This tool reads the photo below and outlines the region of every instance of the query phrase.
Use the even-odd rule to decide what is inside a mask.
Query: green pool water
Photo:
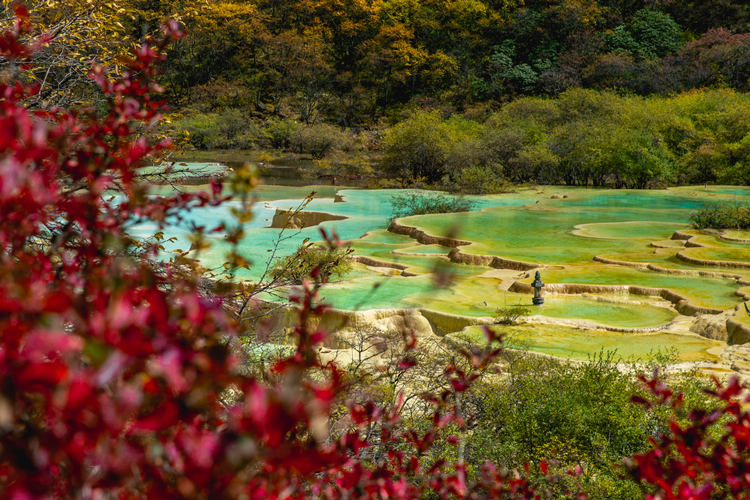
[[[603,257],[620,261],[647,264],[654,264],[661,268],[668,270],[697,272],[704,273],[712,273],[727,274],[750,278],[750,269],[734,268],[730,268],[719,266],[701,265],[697,265],[689,263],[676,257],[676,252],[684,250],[682,247],[676,247],[672,249],[652,249],[648,252],[621,254],[604,255]]]
[[[420,255],[424,254],[435,255],[446,255],[450,250],[450,248],[439,245],[418,245],[412,246],[406,248],[400,249],[400,253],[407,254],[411,254]]]
[[[494,327],[505,336],[505,347],[529,350],[534,352],[579,360],[587,360],[603,351],[615,351],[617,355],[625,361],[632,360],[636,361],[645,359],[658,353],[674,353],[679,361],[719,361],[716,351],[723,343],[696,336],[665,334],[651,334],[643,335],[602,331],[586,331],[578,329],[539,325],[531,326]],[[484,334],[480,327],[469,327],[460,334],[478,342],[483,342]]]
[[[663,326],[672,321],[677,315],[673,310],[642,303],[612,302],[599,300],[594,297],[589,297],[566,295],[547,295],[544,305],[530,308],[530,313],[536,316],[559,319],[589,321],[599,325],[624,328],[647,328]],[[458,314],[469,316],[486,316],[493,317],[497,306],[503,305],[501,300],[487,302],[490,306],[484,306],[484,302],[468,301],[460,287],[458,292],[432,294],[432,297],[416,297],[409,300],[412,304],[436,310],[450,310]],[[509,305],[529,305],[528,296],[508,293],[506,297]]]
[[[750,246],[745,247],[713,247],[691,248],[686,249],[683,253],[686,255],[700,259],[722,261],[736,261],[746,263],[750,262]]]
[[[324,299],[338,308],[349,310],[404,308],[421,308],[473,317],[495,317],[497,308],[518,305],[528,305],[528,296],[500,291],[492,280],[472,279],[464,278],[449,288],[436,289],[430,276],[407,278],[397,276],[387,277],[377,275],[361,276],[325,286],[321,294]],[[543,306],[530,308],[530,314],[546,318],[587,321],[600,325],[623,328],[646,328],[663,326],[672,321],[677,314],[671,309],[644,303],[629,303],[622,297],[616,302],[591,296],[550,295]]]
[[[237,274],[239,279],[255,280],[262,276],[267,263],[273,254],[276,258],[293,253],[306,238],[312,241],[320,240],[320,229],[335,230],[341,240],[358,240],[369,232],[377,232],[382,241],[370,241],[376,245],[370,253],[364,248],[362,254],[375,256],[381,248],[383,241],[400,242],[405,246],[413,246],[416,242],[406,237],[393,237],[385,232],[392,218],[393,211],[391,197],[405,190],[372,190],[340,189],[335,193],[323,191],[304,208],[309,211],[319,211],[347,217],[343,220],[327,221],[319,225],[299,230],[286,230],[280,239],[280,230],[269,227],[276,209],[288,210],[299,207],[305,196],[301,194],[316,189],[315,185],[304,189],[281,186],[264,186],[260,192],[265,200],[252,206],[253,219],[244,226],[245,236],[238,249],[254,265],[248,270],[242,270]],[[191,224],[214,227],[223,222],[232,224],[231,207],[240,207],[239,202],[231,202],[219,207],[207,207],[185,214],[182,222],[168,231],[169,235],[177,237],[178,241],[165,244],[166,252],[190,248],[188,237]],[[205,267],[218,270],[225,261],[230,247],[220,234],[211,236],[212,249],[199,256]],[[478,209],[499,206],[518,206],[529,202],[533,197],[522,193],[484,197],[471,197]],[[132,230],[135,236],[146,236],[153,233],[155,228],[143,223]],[[345,201],[337,202],[331,197],[325,197],[320,194],[339,194]],[[412,260],[414,264],[424,269],[424,263]],[[268,252],[275,247],[277,252]]]
[[[750,230],[725,230],[723,234],[730,238],[747,240],[750,241]]]
[[[699,234],[692,238],[691,242],[712,247],[747,248],[745,249],[750,249],[750,243],[730,241],[713,235],[705,234]]]
[[[610,239],[645,239],[649,241],[655,241],[666,239],[673,234],[676,228],[685,228],[690,227],[686,224],[682,224],[669,222],[653,222],[631,221],[624,222],[596,223],[579,226],[574,232],[575,235],[589,238]]]
[[[697,235],[709,247],[684,249],[678,241],[669,239],[674,232],[688,230],[691,211],[740,198],[750,202],[750,189],[700,186],[653,191],[620,191],[557,187],[529,188],[502,195],[470,197],[476,208],[468,213],[404,217],[400,222],[436,236],[452,236],[472,243],[459,248],[462,253],[494,256],[540,264],[545,282],[640,286],[666,288],[684,296],[694,305],[729,310],[742,300],[735,294],[740,286],[733,279],[660,273],[593,261],[597,255],[620,261],[657,264],[661,267],[705,271],[713,268],[689,264],[676,258],[676,252],[687,251],[719,260],[750,260],[750,245],[724,241],[709,235]],[[350,242],[355,254],[402,266],[418,276],[385,276],[399,271],[356,265],[350,274],[324,288],[323,297],[335,307],[343,309],[373,309],[415,307],[468,316],[493,317],[496,308],[510,304],[529,304],[530,296],[505,291],[516,280],[531,282],[525,272],[505,271],[488,278],[489,267],[451,263],[447,257],[449,248],[438,245],[423,245],[407,236],[386,231],[393,215],[392,196],[405,190],[340,189],[328,186],[260,186],[251,221],[247,223],[239,251],[254,264],[238,274],[237,279],[259,280],[269,262],[294,252],[304,240],[320,241],[320,229],[335,230],[341,239]],[[596,324],[627,328],[649,328],[670,323],[677,313],[666,304],[657,304],[642,297],[621,295],[603,300],[581,295],[548,295],[546,304],[534,311],[534,315],[567,320],[585,320]],[[707,344],[679,335],[630,336],[570,329],[569,334],[558,335],[554,343],[543,335],[529,348],[549,353],[562,352],[571,357],[617,345],[636,356],[658,345],[673,343],[690,356],[700,356]],[[165,233],[178,239],[165,245],[165,252],[188,249],[191,224],[209,227],[232,221],[231,209],[240,207],[239,202],[230,202],[227,206],[203,208],[184,215],[184,220]],[[305,209],[346,217],[300,230],[281,230],[268,227],[276,210],[296,208],[311,190],[318,193]],[[220,268],[230,247],[221,234],[213,234],[211,249],[198,255],[206,268]],[[130,231],[136,236],[146,237],[156,230],[154,225],[140,224]],[[436,288],[434,274],[439,274],[444,288]],[[653,241],[670,248],[654,248]],[[580,344],[591,342],[590,348],[583,349]]]
[[[432,235],[446,235],[449,231],[459,229],[458,238],[471,241],[472,245],[463,247],[462,251],[470,254],[493,255],[532,263],[547,264],[571,264],[591,261],[595,255],[631,252],[650,248],[649,238],[635,233],[634,237],[626,237],[632,231],[630,227],[599,226],[594,229],[598,232],[596,237],[579,236],[575,227],[581,224],[596,224],[602,221],[613,222],[652,218],[659,226],[654,239],[664,239],[675,231],[685,227],[685,222],[672,222],[681,215],[674,210],[658,211],[651,213],[645,209],[628,209],[602,208],[597,210],[577,208],[573,211],[555,203],[555,207],[538,207],[490,208],[484,211],[456,215],[450,221],[438,215],[411,217],[402,219],[402,223],[415,226]],[[616,238],[606,238],[606,232],[618,232]]]
[[[341,187],[325,185],[293,186],[285,186],[267,185],[261,184],[252,191],[252,195],[253,199],[259,202],[282,200],[296,200],[300,202],[310,195],[314,198],[328,198],[333,199]],[[202,185],[179,185],[178,189],[185,192],[201,192],[210,190],[210,186],[206,184]],[[167,185],[158,185],[152,187],[150,190],[152,194],[157,194],[166,195],[174,192],[174,187]]]
[[[699,195],[703,193],[724,195],[725,198],[737,197],[740,198],[746,198],[750,196],[750,187],[736,186],[717,186],[697,187],[694,186],[690,187],[675,188],[688,192],[692,191]]]
[[[368,233],[355,242],[358,243],[370,243],[390,245],[405,245],[410,246],[414,244],[414,240],[407,236],[390,232],[385,230],[376,230]]]
[[[545,272],[545,278],[548,283],[572,283],[610,285],[635,285],[656,288],[666,288],[686,297],[697,305],[722,309],[727,309],[736,305],[741,300],[735,293],[739,287],[734,280],[658,273],[619,266],[599,265],[601,266],[575,266],[562,269],[550,269]]]
[[[680,248],[684,248],[685,242],[680,240],[667,239],[663,240],[658,240],[651,242],[659,247]]]
[[[461,250],[467,253],[492,255],[534,263],[547,264],[568,264],[590,261],[595,255],[637,252],[650,249],[650,241],[667,239],[674,231],[688,229],[690,213],[697,209],[715,205],[718,199],[735,197],[714,193],[701,196],[700,191],[679,188],[659,191],[568,190],[568,199],[551,199],[544,193],[538,195],[537,203],[511,208],[489,208],[481,212],[458,214],[450,218],[435,215],[404,218],[403,222],[435,235],[445,235],[458,230],[457,238],[468,240],[474,243]],[[750,202],[750,188],[737,190],[744,193]]]

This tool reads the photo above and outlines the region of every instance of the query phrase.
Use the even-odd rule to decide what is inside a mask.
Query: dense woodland
[[[39,1],[31,11],[41,28],[57,33],[52,45],[39,53],[35,79],[41,86],[36,106],[97,102],[97,90],[84,75],[91,60],[108,61],[111,74],[119,72],[118,56],[154,32],[163,18],[178,17],[188,33],[170,49],[159,78],[172,108],[166,133],[181,139],[189,149],[285,150],[321,158],[336,150],[361,153],[369,158],[348,174],[400,179],[400,183],[481,193],[502,191],[509,183],[527,182],[641,188],[681,183],[717,183],[746,184],[750,182],[750,126],[746,93],[750,88],[750,5],[739,1],[455,0],[162,1],[121,0],[92,4],[83,0]]]
[[[248,109],[259,116],[287,116],[309,123],[321,119],[348,126],[365,124],[409,105],[420,108],[426,106],[462,111],[478,104],[494,105],[521,95],[556,96],[570,88],[612,89],[639,95],[668,95],[691,89],[718,86],[743,91],[750,89],[750,7],[746,2],[726,0],[691,1],[685,0],[622,1],[606,0],[274,0],[220,1],[190,0],[86,2],[81,0],[51,2],[39,0],[35,3],[39,24],[67,35],[55,42],[75,49],[65,63],[90,62],[91,56],[110,63],[117,46],[127,48],[155,30],[162,19],[175,15],[183,21],[189,34],[170,51],[163,82],[175,107],[194,106],[206,112],[228,107]]]
[[[750,6],[740,1],[501,0],[273,0],[269,1],[212,2],[184,20],[191,34],[170,54],[166,84],[175,103],[199,103],[205,111],[225,106],[250,108],[261,114],[291,115],[309,124],[321,118],[343,125],[360,125],[408,104],[460,110],[481,103],[504,102],[521,95],[555,96],[572,87],[616,90],[642,95],[664,95],[705,86],[720,86],[750,91]],[[141,8],[165,13],[178,6],[161,2],[140,2]]]

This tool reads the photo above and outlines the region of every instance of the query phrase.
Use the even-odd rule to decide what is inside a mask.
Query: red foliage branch
[[[655,488],[656,492],[646,497],[650,499],[677,499],[706,500],[718,497],[744,499],[750,498],[750,413],[747,409],[750,397],[741,397],[743,389],[736,377],[724,386],[716,380],[717,390],[705,391],[722,404],[714,411],[693,410],[689,412],[687,425],[680,425],[675,418],[671,419],[668,433],[663,433],[652,439],[652,449],[629,460],[634,477]],[[650,407],[654,405],[666,405],[674,409],[681,408],[684,404],[681,394],[675,394],[655,377],[651,379],[641,378],[654,397],[654,401],[633,397],[634,402]]]
[[[36,91],[13,80],[0,85],[0,497],[16,500],[53,498],[300,498],[313,494],[323,498],[414,498],[429,492],[460,497],[499,496],[526,498],[536,494],[518,474],[503,474],[488,465],[478,483],[468,484],[462,465],[449,470],[441,462],[424,471],[420,460],[447,424],[464,425],[451,405],[451,390],[434,398],[433,427],[424,434],[404,431],[399,425],[398,408],[378,408],[374,403],[350,408],[351,430],[336,439],[328,431],[332,403],[344,388],[336,365],[321,363],[316,350],[325,333],[311,328],[309,318],[325,310],[316,300],[321,281],[314,273],[297,300],[300,312],[296,354],[274,365],[270,384],[243,375],[228,340],[239,327],[218,298],[202,296],[195,281],[167,265],[155,265],[156,247],[134,258],[128,228],[147,218],[161,226],[188,208],[223,202],[218,185],[210,193],[151,198],[134,180],[137,167],[169,143],[150,140],[147,131],[158,121],[162,103],[152,97],[161,91],[152,79],[166,43],[182,35],[178,25],[169,24],[161,41],[150,41],[135,51],[127,72],[116,82],[106,80],[100,67],[90,73],[109,100],[105,114],[61,109],[35,113],[23,104]],[[25,64],[41,38],[32,33],[26,10],[17,6],[15,29],[0,36],[0,57]],[[497,352],[474,358],[471,373],[450,369],[455,394],[465,390]],[[387,451],[380,459],[365,452],[376,444]],[[367,441],[362,429],[375,426],[380,433]],[[118,202],[111,198],[113,186],[122,194]],[[324,235],[331,246],[338,242]]]

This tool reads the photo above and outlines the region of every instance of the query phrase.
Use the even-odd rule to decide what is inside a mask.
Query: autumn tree
[[[110,2],[92,2],[84,0],[63,0],[59,1],[37,0],[27,6],[36,31],[45,33],[46,42],[34,55],[35,66],[33,71],[23,71],[23,78],[30,83],[39,84],[39,92],[32,98],[34,106],[49,108],[53,106],[89,102],[100,94],[87,75],[92,63],[106,61],[112,63],[108,68],[109,74],[116,75],[122,67],[116,61],[133,47],[133,41],[128,38],[124,24],[127,11],[127,1],[114,0]],[[12,8],[14,1],[4,0],[0,9],[0,30],[8,30],[15,21]],[[5,60],[3,66],[8,67],[9,62]]]
[[[264,25],[265,17],[253,3],[222,1],[203,5],[193,1],[194,10],[182,19],[189,29],[189,34],[179,41],[171,48],[163,77],[175,103],[182,103],[192,98],[193,90],[216,81],[224,82],[228,87],[237,82],[251,97],[251,102],[260,103],[273,78],[262,66],[266,58],[265,47],[271,37]]]

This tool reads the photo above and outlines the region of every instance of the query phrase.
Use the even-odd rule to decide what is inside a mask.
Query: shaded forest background
[[[228,107],[249,110],[256,118],[287,117],[309,124],[321,120],[347,127],[370,125],[383,116],[397,122],[403,109],[432,107],[451,112],[491,108],[520,96],[557,96],[573,86],[641,95],[668,95],[698,88],[719,87],[745,91],[750,90],[750,4],[732,0],[275,0],[220,1],[210,0],[114,0],[106,2],[36,0],[29,2],[35,26],[54,35],[53,49],[40,53],[49,59],[39,71],[55,70],[38,75],[44,93],[72,89],[93,60],[117,67],[117,56],[155,31],[165,18],[182,20],[189,34],[171,49],[162,80],[173,107],[212,111]],[[0,25],[9,24],[8,1],[4,0]]]
[[[30,73],[41,87],[36,107],[97,102],[96,87],[85,77],[92,61],[102,61],[117,75],[121,53],[154,33],[165,18],[180,19],[188,34],[170,49],[160,79],[171,108],[166,132],[196,150],[272,150],[307,155],[319,161],[319,170],[351,179],[379,179],[372,187],[407,184],[478,193],[500,192],[509,183],[527,182],[643,188],[682,183],[750,184],[750,4],[732,0],[270,0],[222,1],[196,0],[114,0],[107,2],[37,0],[31,4],[35,25],[55,35],[52,44],[37,55],[38,68]]]

